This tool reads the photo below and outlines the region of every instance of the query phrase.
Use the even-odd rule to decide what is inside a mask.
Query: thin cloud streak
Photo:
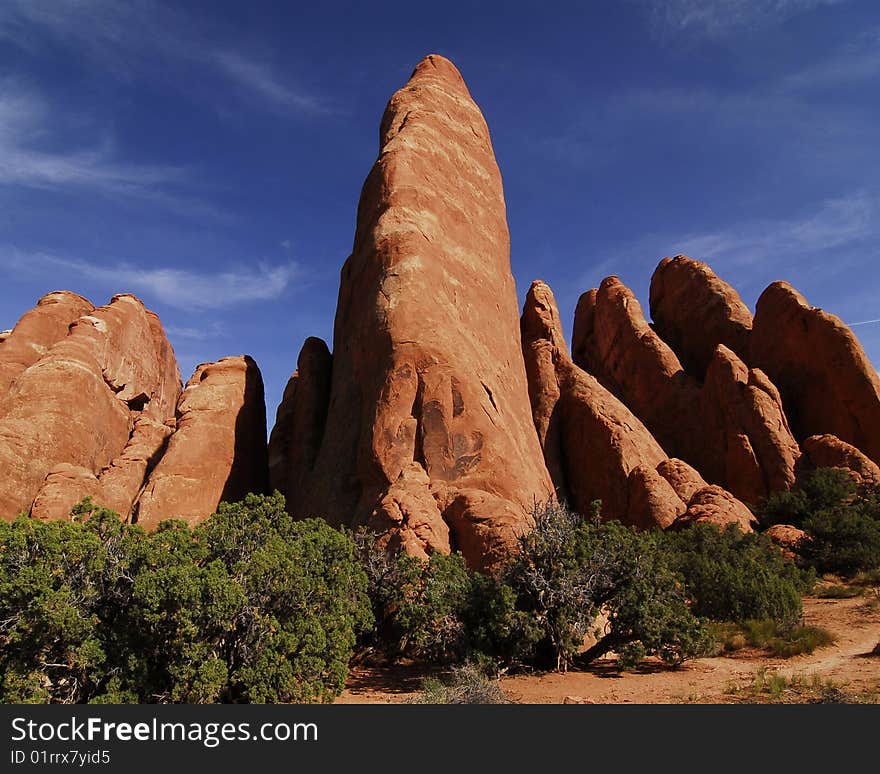
[[[706,260],[721,260],[733,265],[747,265],[794,254],[814,253],[875,240],[880,234],[877,214],[880,210],[879,198],[862,192],[850,196],[825,200],[809,215],[777,221],[757,221],[734,225],[719,231],[689,235],[671,243],[674,251]]]
[[[719,134],[729,132],[740,136],[746,132],[767,144],[776,143],[780,132],[798,137],[800,147],[814,165],[820,160],[839,166],[841,158],[865,148],[875,148],[876,119],[870,103],[841,104],[833,100],[835,90],[865,85],[880,78],[880,29],[871,29],[820,59],[792,71],[739,90],[721,91],[703,86],[624,90],[603,101],[596,101],[585,106],[580,117],[561,127],[561,131],[529,142],[547,157],[568,166],[600,167],[612,162],[625,146],[619,138],[630,127],[643,125],[650,117],[689,126],[696,120],[709,131]]]
[[[6,0],[0,7],[0,37],[26,51],[38,53],[45,37],[76,51],[80,58],[91,61],[123,81],[139,76],[151,78],[164,70],[170,71],[182,66],[197,67],[210,72],[246,95],[275,109],[311,116],[333,112],[331,106],[322,98],[288,82],[265,61],[234,48],[234,35],[228,31],[208,30],[207,24],[172,6],[148,0],[133,0],[124,4],[113,0]],[[214,39],[222,37],[230,41],[229,47],[218,46]]]
[[[12,247],[0,251],[4,264],[20,271],[38,275],[56,275],[66,272],[117,292],[131,292],[143,296],[148,305],[156,302],[179,309],[190,310],[205,310],[232,307],[254,302],[276,299],[281,296],[293,280],[301,278],[302,272],[296,261],[275,265],[260,263],[253,267],[237,267],[214,271],[199,271],[175,268],[160,268],[146,269],[127,263],[103,264],[45,253],[24,253]]]
[[[172,338],[190,341],[205,341],[225,334],[224,327],[219,323],[213,322],[204,327],[189,327],[165,326],[165,331],[168,336]]]
[[[39,95],[12,79],[0,80],[0,184],[45,188],[69,185],[100,189],[109,193],[130,195],[146,192],[160,185],[182,181],[186,174],[182,168],[129,164],[118,161],[114,156],[111,142],[85,149],[46,150],[35,146],[35,139],[45,146],[50,138],[46,126],[50,124],[51,111],[46,103]]]
[[[711,39],[718,39],[743,31],[768,28],[783,23],[789,19],[818,8],[843,4],[847,0],[634,0],[647,9],[654,33],[663,39],[677,38],[683,35],[697,35]]]
[[[629,285],[643,283],[663,256],[682,254],[708,263],[723,278],[739,277],[740,290],[755,284],[767,285],[767,268],[787,266],[800,271],[805,257],[833,250],[835,259],[814,262],[816,275],[847,271],[855,263],[870,261],[870,252],[880,240],[880,196],[859,192],[820,202],[812,210],[790,218],[732,221],[720,229],[677,236],[669,232],[654,233],[611,247],[603,259],[586,267],[559,296],[572,304],[581,290],[596,286],[608,274],[618,274]]]
[[[263,99],[281,109],[290,109],[308,115],[326,114],[332,112],[330,108],[315,96],[302,91],[298,91],[283,83],[277,75],[266,65],[244,57],[237,53],[229,51],[217,51],[212,56],[218,67],[248,93]]]

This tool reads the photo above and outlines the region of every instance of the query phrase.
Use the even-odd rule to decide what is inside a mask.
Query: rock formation
[[[752,314],[735,290],[720,278],[705,264],[682,255],[661,260],[653,275],[650,287],[650,313],[654,329],[676,354],[687,373],[702,381],[720,343],[748,363],[749,338],[752,327]]]
[[[321,515],[334,524],[371,524],[391,546],[400,545],[415,555],[460,548],[472,566],[486,566],[504,555],[515,535],[528,528],[530,507],[553,493],[532,421],[518,333],[518,304],[509,262],[509,240],[501,179],[485,122],[458,71],[447,59],[431,54],[417,66],[409,82],[391,98],[381,123],[379,156],[364,185],[359,204],[354,247],[342,270],[335,326],[331,390],[321,445],[311,470],[292,459],[287,464],[274,457],[275,469],[287,467],[290,481],[301,481],[302,495],[292,495],[301,515]]]
[[[148,474],[155,465],[164,450],[166,442],[172,432],[172,428],[142,414],[135,421],[131,437],[119,456],[107,467],[95,474],[90,469],[65,463],[58,466],[48,475],[35,498],[31,511],[31,517],[48,520],[59,520],[67,518],[73,506],[86,496],[91,497],[94,504],[114,510],[125,520],[131,519],[134,506],[144,486]]]
[[[720,527],[725,527],[730,524],[735,524],[744,532],[750,531],[757,525],[757,521],[747,506],[726,490],[716,485],[711,485],[697,491],[689,502],[687,512],[676,520],[672,528],[677,529],[689,526],[696,523],[710,523]]]
[[[262,375],[247,355],[200,365],[182,392],[175,355],[158,318],[131,294],[118,295],[101,308],[67,290],[49,293],[9,331],[0,332],[0,519],[26,512],[39,519],[63,519],[84,495],[149,529],[174,516],[195,525],[215,511],[219,503],[277,487],[294,517],[322,517],[335,525],[369,525],[387,546],[418,556],[461,550],[470,566],[487,569],[506,556],[516,537],[529,529],[534,505],[558,496],[586,515],[600,499],[603,515],[640,528],[676,529],[703,522],[753,529],[752,506],[818,467],[843,467],[857,483],[880,485],[880,379],[852,332],[837,318],[809,305],[789,284],[774,282],[760,297],[754,318],[737,293],[704,264],[681,255],[661,260],[650,283],[651,325],[633,293],[613,275],[580,297],[569,355],[552,291],[542,282],[532,283],[520,318],[510,261],[503,187],[485,120],[453,64],[430,54],[388,103],[380,126],[379,155],[361,191],[352,252],[342,267],[332,354],[323,340],[307,338],[283,396],[267,448]],[[771,537],[789,549],[797,535],[782,525]]]
[[[795,559],[797,550],[800,544],[807,536],[805,531],[791,525],[781,524],[777,524],[768,528],[764,533],[780,550],[783,556],[790,560]]]
[[[305,513],[309,479],[320,448],[329,404],[332,368],[332,357],[325,343],[321,339],[310,337],[305,342],[299,355],[297,369],[286,386],[269,442],[269,471],[271,489],[280,491],[286,497],[288,510],[296,515]]]
[[[579,513],[590,513],[592,501],[602,500],[602,515],[641,528],[670,526],[691,521],[711,520],[720,523],[736,522],[743,530],[750,530],[752,518],[747,508],[722,488],[708,486],[696,471],[681,460],[670,459],[640,420],[592,376],[573,364],[564,340],[555,301],[548,285],[536,280],[529,289],[522,317],[522,340],[533,413],[547,464],[558,490]]]
[[[856,448],[880,465],[880,379],[854,334],[839,318],[818,308],[809,306],[803,296],[785,282],[773,282],[758,299],[750,347],[752,364],[762,369],[779,389],[795,437],[801,441],[812,435],[831,434]]]
[[[200,365],[188,382],[177,405],[176,429],[168,441],[167,448],[150,476],[136,506],[136,522],[148,529],[167,518],[181,518],[193,525],[214,512],[221,501],[238,501],[250,492],[261,493],[268,490],[268,468],[266,438],[266,421],[263,382],[257,365],[249,356],[238,356]]]
[[[719,344],[710,363],[700,397],[701,470],[708,480],[721,483],[740,499],[755,506],[772,492],[790,489],[795,481],[795,467],[800,456],[800,450],[790,431],[778,391],[762,371],[748,368],[733,351]]]
[[[675,353],[648,324],[633,293],[615,277],[607,277],[598,289],[583,294],[576,310],[573,344],[575,362],[591,372],[639,417],[669,455],[683,459],[698,469],[707,482],[725,487],[738,498],[755,505],[772,491],[789,488],[794,481],[794,466],[800,454],[789,428],[778,392],[763,372],[748,368],[734,352],[722,344],[715,345],[702,384],[684,371]],[[681,266],[702,278],[715,276],[690,259],[677,260],[665,266]],[[695,317],[695,313],[680,311],[680,319]],[[682,330],[682,339],[687,347],[687,331]],[[716,277],[710,287],[723,284]]]
[[[699,405],[699,384],[685,373],[674,352],[648,325],[638,301],[630,290],[615,275],[605,278],[597,290],[583,294],[577,306],[572,344],[575,364],[593,375],[639,417],[669,455],[685,459],[693,464],[699,459],[702,449],[698,441],[699,417],[694,408]]]
[[[880,485],[880,467],[853,446],[842,441],[835,436],[827,434],[807,437],[802,443],[803,456],[798,467],[799,476],[815,469],[831,467],[847,470],[857,485],[868,484]]]
[[[52,346],[67,335],[69,327],[77,318],[94,310],[93,305],[85,299],[69,291],[57,291],[48,294],[39,299],[37,306],[25,313],[13,329],[0,342],[0,403],[18,375],[45,355]]]
[[[250,491],[266,491],[268,472],[265,438],[265,412],[262,383],[254,362],[242,357],[200,367],[183,396],[176,358],[158,317],[132,295],[116,295],[108,305],[95,309],[87,300],[67,291],[48,294],[22,319],[0,347],[0,362],[9,382],[0,394],[0,517],[8,519],[23,511],[38,519],[68,519],[71,508],[88,495],[96,505],[110,508],[127,520],[136,520],[143,509],[145,526],[152,527],[161,519],[184,514],[192,523],[211,515],[221,499],[238,499]]]
[[[138,299],[130,295],[115,296],[109,304],[80,317],[71,324],[69,332],[13,380],[0,405],[0,457],[3,473],[0,477],[0,516],[11,519],[19,512],[29,510],[47,475],[61,463],[76,466],[96,474],[111,464],[129,442],[135,419],[143,413],[163,424],[171,415],[180,383],[176,364],[169,374],[162,352],[156,352],[156,337],[160,332]]]

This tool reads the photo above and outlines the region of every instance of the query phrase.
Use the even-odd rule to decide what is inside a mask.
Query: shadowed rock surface
[[[748,368],[733,351],[720,343],[708,368],[701,396],[702,469],[706,478],[714,482],[721,482],[740,499],[755,506],[772,492],[790,489],[795,481],[795,467],[801,454],[800,450],[790,431],[778,391],[762,371]]]
[[[226,357],[219,361],[200,365],[188,382],[178,402],[176,428],[168,441],[167,448],[150,476],[136,507],[135,520],[149,530],[167,518],[180,518],[191,524],[197,524],[215,511],[221,501],[238,501],[250,492],[261,493],[268,491],[268,472],[265,405],[262,377],[256,363],[248,356]]]
[[[874,484],[880,486],[880,467],[856,448],[832,435],[827,434],[808,437],[802,442],[803,456],[798,467],[798,476],[819,468],[836,467],[848,471],[857,485],[866,484]]]
[[[778,524],[770,526],[764,533],[771,541],[779,547],[784,557],[793,561],[796,556],[796,551],[802,541],[807,537],[807,533],[803,530],[791,525],[783,524]]]
[[[559,493],[580,513],[590,513],[592,501],[602,500],[602,515],[641,528],[657,527],[666,528],[681,519],[704,520],[711,518],[721,524],[733,521],[749,531],[751,515],[746,507],[722,489],[708,486],[698,473],[680,460],[669,459],[655,439],[634,414],[595,379],[572,363],[565,343],[554,297],[546,283],[535,281],[527,294],[522,320],[522,339],[535,425]]]
[[[306,340],[298,357],[297,369],[289,380],[276,413],[276,420],[269,441],[270,488],[279,490],[285,497],[290,514],[302,514],[306,506],[308,482],[319,451],[325,427],[330,394],[332,371],[332,356],[323,340],[311,337]]]
[[[638,301],[630,290],[614,275],[604,279],[598,289],[583,294],[577,308],[572,345],[575,364],[592,374],[638,416],[669,455],[682,458],[698,466],[703,449],[699,439],[699,415],[695,408],[700,402],[700,385],[685,373],[674,352],[648,325]]]
[[[831,434],[856,447],[876,463],[880,465],[880,379],[855,335],[839,318],[807,303],[804,297],[786,282],[774,282],[762,294],[757,303],[751,346],[752,363],[763,370],[779,389],[795,437],[801,441],[813,435]]]
[[[677,355],[687,372],[702,382],[713,358],[717,345],[723,345],[747,362],[749,338],[752,327],[752,314],[735,289],[719,278],[707,264],[680,255],[661,260],[652,277],[650,288],[650,313],[654,329]]]
[[[576,310],[573,345],[582,366],[588,368],[640,418],[669,455],[687,461],[710,483],[722,486],[740,499],[755,505],[772,491],[790,488],[794,480],[794,467],[800,453],[789,428],[778,392],[763,372],[749,369],[735,353],[722,344],[715,346],[703,385],[684,371],[675,353],[648,324],[633,293],[615,277],[609,277],[596,289],[583,294]],[[695,261],[681,264],[702,277],[706,274]]]

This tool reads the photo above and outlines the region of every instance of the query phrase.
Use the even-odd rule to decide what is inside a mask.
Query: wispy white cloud
[[[204,310],[224,308],[279,298],[294,278],[299,278],[302,272],[298,264],[292,261],[278,265],[262,262],[252,266],[235,266],[211,270],[171,268],[146,268],[127,262],[101,263],[41,252],[23,252],[11,246],[0,250],[0,262],[7,268],[36,275],[68,275],[75,276],[101,287],[109,288],[114,293],[131,292],[142,297],[148,305],[158,303],[185,310]]]
[[[215,76],[247,98],[275,109],[310,115],[332,112],[329,102],[276,70],[264,51],[257,54],[240,46],[233,31],[221,29],[210,18],[198,19],[175,5],[148,0],[131,0],[123,3],[116,0],[5,0],[0,6],[0,39],[30,52],[39,52],[46,38],[75,52],[78,59],[98,65],[103,71],[121,79],[166,76],[174,86],[183,88],[191,80],[179,78],[179,67],[194,67]]]
[[[682,254],[709,263],[717,273],[735,286],[747,300],[753,300],[768,283],[777,279],[786,279],[819,287],[846,273],[864,274],[864,268],[875,266],[880,262],[880,195],[857,191],[851,195],[827,200],[790,217],[771,219],[731,219],[726,225],[713,230],[676,234],[670,231],[650,233],[610,246],[597,261],[586,264],[571,283],[561,288],[558,300],[573,306],[578,294],[586,288],[595,287],[609,274],[616,274],[646,302],[651,274],[661,257]],[[858,294],[849,282],[842,315],[870,314],[880,287],[870,272],[862,281]]]
[[[207,59],[216,63],[217,67],[247,93],[276,107],[285,110],[289,109],[303,114],[314,115],[332,112],[327,101],[285,82],[280,77],[269,65],[243,56],[237,52],[217,50]]]
[[[838,170],[849,158],[861,169],[867,156],[876,152],[876,104],[868,100],[834,100],[839,87],[864,87],[880,78],[880,29],[870,29],[841,45],[820,53],[811,63],[755,81],[744,80],[739,88],[716,88],[704,85],[671,85],[663,88],[626,88],[604,99],[587,102],[576,119],[562,124],[556,132],[528,142],[552,160],[579,167],[600,167],[614,161],[622,153],[631,153],[631,145],[622,139],[630,130],[660,121],[682,128],[671,133],[672,138],[698,125],[701,131],[716,136],[751,137],[759,150],[775,145],[785,154],[802,154],[814,168],[826,163]],[[787,138],[780,147],[779,138],[783,135]]]
[[[174,339],[179,339],[189,341],[203,341],[224,335],[225,331],[224,327],[219,323],[215,321],[200,327],[184,327],[169,325],[165,327],[165,331],[168,336]]]
[[[795,94],[804,93],[841,86],[850,86],[876,80],[880,75],[880,29],[870,29],[861,33],[856,39],[822,59],[799,70],[786,75],[778,82],[778,91]]]
[[[115,157],[111,142],[106,141],[88,148],[53,148],[54,138],[48,128],[51,124],[49,107],[39,94],[27,88],[20,82],[8,78],[0,82],[0,185],[22,185],[39,188],[71,185],[97,189],[116,194],[144,194],[163,184],[182,181],[185,170],[169,166],[139,165],[121,162]]]
[[[633,0],[647,9],[655,32],[665,38],[675,38],[682,34],[698,35],[710,38],[720,38],[739,31],[771,27],[784,22],[793,17],[820,7],[838,5],[847,0]]]
[[[847,323],[849,327],[863,326],[865,325],[880,324],[880,318],[876,319],[862,321],[856,322]]]
[[[681,253],[711,262],[720,262],[730,265],[743,265],[775,260],[789,256],[823,252],[845,246],[875,242],[880,235],[880,197],[863,192],[827,200],[810,212],[798,217],[773,221],[759,220],[734,224],[721,230],[692,234],[667,242],[670,253]]]

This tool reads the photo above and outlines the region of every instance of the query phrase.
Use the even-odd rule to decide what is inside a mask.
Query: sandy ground
[[[749,691],[760,668],[787,677],[820,678],[853,695],[880,694],[880,657],[870,655],[880,640],[880,604],[870,604],[866,596],[847,599],[822,599],[811,597],[804,599],[804,619],[806,624],[825,628],[836,637],[836,642],[811,654],[785,659],[770,658],[757,651],[740,651],[731,656],[696,659],[673,670],[654,663],[637,672],[618,674],[611,660],[599,661],[588,670],[557,673],[523,674],[503,677],[500,684],[511,701],[530,704],[575,703],[617,704],[720,703],[748,700]],[[356,668],[352,671],[347,687],[336,703],[399,703],[408,701],[419,692],[425,671],[414,668],[398,667],[391,669]]]

